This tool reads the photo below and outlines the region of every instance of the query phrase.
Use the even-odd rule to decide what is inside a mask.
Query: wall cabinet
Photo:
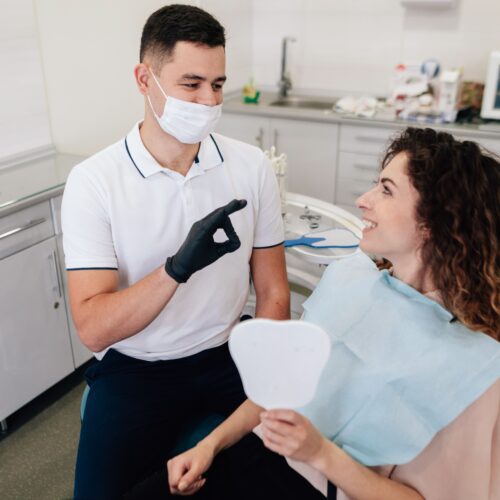
[[[255,145],[262,149],[268,149],[274,145],[278,154],[283,153],[287,155],[288,172],[287,177],[287,191],[300,193],[332,203],[335,197],[336,161],[337,154],[338,126],[334,124],[296,120],[270,118],[226,113],[222,118],[218,127],[217,132],[242,141]]]

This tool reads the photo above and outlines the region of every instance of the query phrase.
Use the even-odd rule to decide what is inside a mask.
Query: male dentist
[[[142,32],[139,64],[133,69],[137,86],[145,101],[144,121],[137,123],[126,137],[75,167],[68,178],[63,200],[62,217],[66,263],[73,318],[81,339],[100,361],[90,367],[85,375],[90,389],[81,430],[75,478],[75,499],[109,499],[121,497],[153,472],[164,468],[183,423],[194,416],[216,412],[227,416],[246,400],[240,380],[227,348],[228,333],[239,318],[247,298],[251,275],[257,295],[256,316],[279,319],[289,319],[289,291],[286,277],[279,195],[272,168],[260,149],[213,133],[221,112],[225,74],[225,30],[210,14],[194,6],[168,5],[151,14]]]

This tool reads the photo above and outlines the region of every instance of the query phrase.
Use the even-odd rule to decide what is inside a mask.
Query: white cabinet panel
[[[400,127],[392,127],[392,128],[349,125],[342,125],[340,133],[340,142],[339,147],[340,151],[376,155],[382,155],[386,148],[390,140],[400,129]]]
[[[87,361],[92,358],[93,355],[91,351],[84,346],[79,337],[72,319],[69,298],[68,294],[67,273],[65,270],[64,259],[64,254],[62,242],[62,235],[56,236],[57,243],[58,259],[59,267],[61,271],[62,281],[66,306],[67,319],[70,336],[70,340],[72,349],[75,369],[77,368]]]
[[[0,259],[21,250],[42,240],[51,237],[54,233],[51,217],[49,202],[44,202],[0,218]]]
[[[373,187],[373,182],[368,180],[353,179],[345,178],[340,178],[337,187],[336,197],[337,203],[348,206],[355,207],[355,200],[360,196]]]
[[[62,195],[55,198],[51,199],[51,204],[53,220],[56,236],[58,259],[58,263],[62,279],[66,308],[67,319],[72,349],[75,368],[77,368],[92,357],[93,355],[82,343],[77,333],[76,328],[72,320],[71,311],[68,293],[67,276],[65,265],[64,253],[62,241],[61,218],[61,209]]]
[[[262,149],[269,149],[269,119],[259,116],[247,116],[239,114],[223,113],[215,131],[226,136],[232,138],[254,145]]]
[[[357,153],[340,152],[338,159],[339,162],[338,167],[338,174],[339,178],[343,177],[348,178],[372,181],[376,179],[380,170],[380,161],[377,156],[356,154]]]
[[[60,277],[57,270],[55,238],[50,238],[0,261],[0,319],[0,420],[5,418],[74,370]]]
[[[293,192],[309,196],[332,203],[335,201],[335,187],[338,135],[338,128],[337,124],[278,119],[272,119],[271,124],[271,137],[278,154],[283,153],[287,155],[288,170],[287,175],[287,190]]]

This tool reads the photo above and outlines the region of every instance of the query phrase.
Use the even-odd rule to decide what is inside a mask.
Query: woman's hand
[[[201,441],[198,445],[175,457],[167,462],[168,476],[170,492],[174,494],[187,495],[191,495],[197,492],[205,483],[206,479],[201,476],[206,472],[212,463],[214,456],[214,451],[212,447]]]
[[[261,414],[263,441],[266,447],[275,452],[284,456],[313,465],[320,459],[325,448],[326,438],[313,426],[309,420],[296,412],[291,410],[269,410]]]

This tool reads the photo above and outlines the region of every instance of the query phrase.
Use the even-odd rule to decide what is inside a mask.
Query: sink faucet
[[[285,98],[288,92],[292,87],[291,79],[289,73],[286,69],[286,60],[287,46],[287,42],[294,42],[297,40],[293,37],[284,37],[282,40],[281,68],[281,75],[280,80],[278,83],[279,91],[278,93],[279,97]]]

